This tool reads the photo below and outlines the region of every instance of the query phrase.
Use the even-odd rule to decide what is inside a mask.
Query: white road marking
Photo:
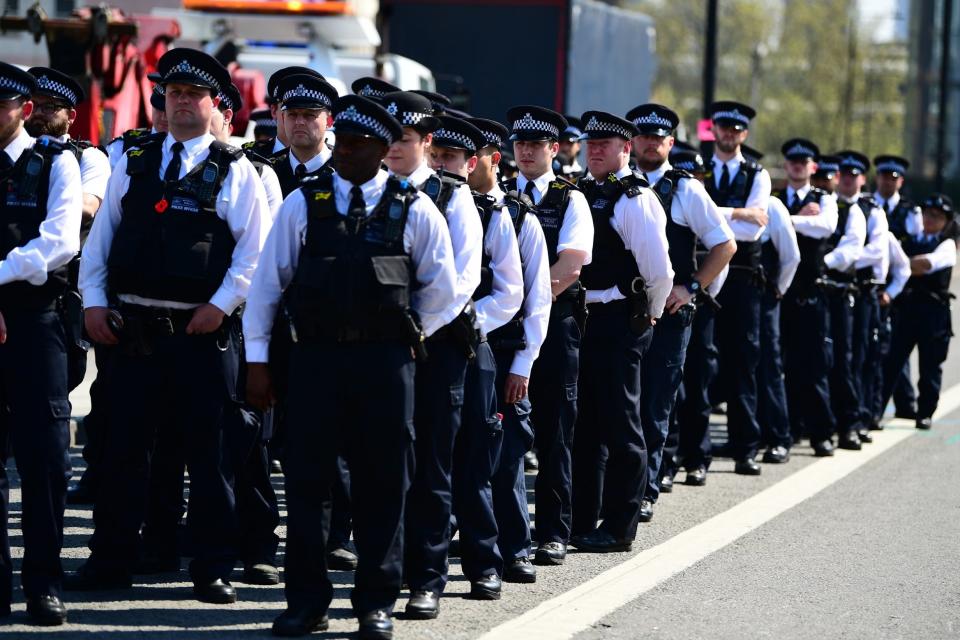
[[[916,433],[912,421],[893,419],[887,424],[899,428],[873,432],[874,443],[857,452],[838,450],[835,457],[821,459],[734,507],[610,569],[570,591],[544,602],[535,608],[490,630],[479,640],[559,640],[572,637],[639,596],[833,484]],[[960,407],[960,383],[942,394],[935,418],[945,416]]]

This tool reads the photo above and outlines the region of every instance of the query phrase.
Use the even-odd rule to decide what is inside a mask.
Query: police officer
[[[332,154],[325,141],[332,105],[338,96],[336,90],[322,79],[307,74],[293,74],[285,77],[278,83],[278,94],[281,100],[282,126],[288,147],[277,153],[272,158],[273,166],[277,174],[284,197],[290,194],[309,176],[314,176],[324,169]]]
[[[857,260],[862,256],[867,239],[867,212],[863,210],[864,204],[859,201],[860,184],[869,168],[869,159],[853,150],[835,154],[840,158],[840,169],[837,189],[838,227],[829,242],[830,251],[825,257],[827,286],[833,347],[833,363],[830,380],[832,408],[837,421],[838,448],[860,450],[862,441],[857,433],[860,419],[857,378],[853,360],[854,350],[854,316]]]
[[[504,561],[502,580],[508,582],[531,583],[536,581],[536,567],[530,562],[531,540],[528,503],[523,459],[533,443],[534,435],[529,421],[530,407],[528,392],[531,370],[546,336],[551,304],[550,277],[546,242],[539,222],[534,215],[528,215],[533,202],[514,193],[508,196],[497,183],[497,168],[502,157],[500,152],[511,133],[502,124],[488,119],[475,118],[468,120],[481,131],[486,141],[477,154],[478,163],[467,179],[474,192],[491,196],[497,202],[507,202],[517,239],[523,273],[523,306],[511,321],[488,334],[488,341],[496,359],[497,369],[496,386],[499,412],[503,415],[503,436],[500,459],[492,480],[493,503],[498,532],[497,546]]]
[[[291,311],[294,341],[288,397],[288,433],[284,456],[288,512],[285,592],[289,608],[274,621],[273,633],[287,637],[327,628],[327,610],[334,594],[326,566],[324,513],[340,452],[352,468],[352,493],[358,561],[352,600],[360,625],[360,638],[392,638],[390,614],[401,587],[404,509],[413,467],[414,346],[422,353],[422,339],[449,321],[445,315],[455,297],[453,254],[444,220],[430,200],[403,181],[379,169],[391,143],[403,136],[402,126],[380,106],[364,98],[350,95],[339,98],[333,110],[337,144],[334,150],[335,173],[321,175],[287,198],[264,250],[244,316],[248,364],[248,400],[263,409],[271,403],[270,376],[266,368],[272,324],[282,295]],[[317,415],[316,406],[324,407],[324,416]]]
[[[704,288],[711,284],[729,262],[736,250],[733,233],[700,182],[691,173],[671,167],[670,154],[675,142],[673,133],[680,121],[676,113],[663,105],[648,103],[632,108],[625,116],[637,127],[639,133],[633,140],[633,151],[639,169],[643,171],[667,211],[666,228],[670,259],[674,272],[674,284],[666,302],[666,312],[654,327],[651,345],[642,362],[641,401],[641,421],[648,453],[648,476],[640,517],[642,523],[650,520],[659,495],[663,450],[678,389],[682,379],[686,349],[690,339],[696,301]],[[698,238],[706,246],[707,253],[702,262],[696,259]]]
[[[839,181],[839,166],[840,158],[834,155],[827,155],[823,154],[818,157],[815,166],[815,171],[810,175],[809,180],[810,185],[832,196],[834,195]]]
[[[631,140],[640,132],[632,122],[606,112],[592,110],[583,114],[588,166],[592,178],[579,182],[590,205],[595,233],[592,262],[583,268],[581,282],[585,288],[590,318],[581,347],[578,425],[574,442],[573,543],[581,551],[594,552],[629,551],[635,536],[648,477],[646,448],[641,421],[641,363],[653,337],[653,326],[662,313],[674,280],[666,234],[666,216],[661,203],[642,177],[629,170]]]
[[[905,238],[902,244],[904,252],[910,257],[911,276],[897,302],[898,312],[895,319],[889,357],[884,368],[883,405],[890,398],[896,378],[914,348],[918,349],[920,366],[918,388],[918,403],[916,425],[918,429],[930,429],[939,399],[942,377],[942,365],[946,358],[952,332],[949,291],[953,268],[956,263],[957,241],[955,227],[951,224],[955,219],[956,212],[952,202],[947,196],[934,193],[922,202],[923,230]]]
[[[873,404],[869,408],[871,412],[869,429],[874,430],[882,430],[881,422],[886,408],[887,398],[882,395],[884,384],[884,368],[890,352],[895,302],[911,275],[910,259],[904,252],[900,242],[889,230],[887,234],[888,244],[889,269],[886,283],[881,288],[878,295],[880,310],[880,323],[877,340],[878,363],[868,383],[871,385],[870,394]],[[894,398],[895,404],[899,380],[894,382]],[[906,366],[897,377],[902,379],[903,372],[907,371]]]
[[[510,216],[503,205],[492,198],[477,196],[475,200],[484,231],[481,280],[473,298],[482,339],[468,365],[465,381],[462,423],[455,440],[452,480],[453,509],[460,534],[461,568],[471,583],[469,597],[479,599],[496,599],[500,598],[503,560],[497,545],[498,532],[492,497],[491,479],[498,463],[502,440],[502,424],[497,414],[496,365],[487,336],[514,318],[523,300],[523,279],[516,236]],[[483,133],[467,121],[449,116],[440,116],[440,126],[433,133],[429,154],[431,167],[466,179],[477,164],[477,149],[486,145]],[[409,615],[417,597],[414,592],[406,609]]]
[[[531,372],[529,392],[539,469],[535,484],[537,550],[534,559],[537,565],[560,565],[564,562],[571,529],[572,446],[577,407],[579,352],[585,318],[585,293],[579,281],[580,269],[590,261],[593,244],[593,223],[589,207],[582,193],[570,182],[555,175],[551,167],[559,149],[558,138],[567,125],[562,115],[543,107],[519,105],[506,112],[520,175],[503,183],[503,190],[526,194],[534,204],[534,212],[542,226],[547,244],[553,300],[547,337]]]
[[[269,158],[283,150],[289,144],[283,124],[284,115],[281,107],[282,97],[280,93],[280,83],[287,77],[291,75],[309,75],[325,82],[324,77],[312,68],[298,66],[288,66],[280,69],[273,73],[268,80],[265,101],[269,108],[271,116],[276,123],[276,137],[271,139],[258,140],[244,144],[244,149],[253,149],[260,157]]]
[[[582,122],[576,116],[565,115],[568,125],[560,135],[559,143],[560,147],[554,163],[554,170],[556,174],[568,179],[575,181],[583,175],[584,171],[579,162],[579,157],[582,141]]]
[[[754,459],[760,444],[761,432],[756,416],[757,406],[757,370],[759,359],[760,300],[762,291],[761,237],[765,223],[771,186],[769,174],[757,163],[745,159],[740,148],[748,136],[749,122],[756,114],[750,106],[731,101],[713,103],[711,108],[715,146],[712,162],[713,170],[706,178],[706,189],[730,223],[737,242],[737,251],[730,263],[730,274],[717,300],[721,307],[716,320],[717,342],[720,354],[720,368],[717,380],[728,404],[727,417],[730,450],[735,462],[735,473],[748,475],[760,475],[761,469]]]
[[[50,139],[34,140],[23,127],[35,109],[30,96],[38,89],[33,76],[14,66],[0,61],[0,178],[5,183],[0,208],[6,233],[0,246],[0,366],[4,372],[0,398],[4,408],[0,422],[0,460],[0,486],[4,488],[0,509],[4,540],[0,550],[0,615],[10,615],[13,569],[7,532],[8,511],[6,462],[11,453],[15,458],[22,486],[23,559],[21,581],[31,622],[42,625],[61,625],[68,615],[60,598],[62,572],[60,560],[67,479],[71,470],[68,455],[70,407],[67,384],[67,348],[64,328],[56,311],[57,301],[67,288],[67,266],[78,251],[82,209],[82,186],[79,165],[67,146]]]
[[[273,140],[277,134],[277,122],[271,113],[270,108],[265,109],[252,110],[249,117],[254,124],[254,143],[260,143]]]
[[[400,88],[379,78],[367,76],[357,79],[351,85],[351,89],[354,94],[378,102],[388,93],[400,91]]]
[[[156,83],[153,88],[149,99],[151,110],[151,128],[136,128],[128,130],[110,142],[106,148],[111,170],[115,169],[119,161],[130,148],[140,143],[148,136],[155,136],[161,133],[160,138],[168,131],[168,123],[165,108],[165,100],[163,84],[157,83],[158,77],[152,73],[149,78]]]
[[[103,486],[94,509],[95,530],[90,542],[91,557],[67,584],[76,591],[130,586],[148,483],[150,454],[158,429],[183,428],[190,485],[191,516],[186,524],[195,552],[190,568],[196,598],[207,603],[232,603],[237,593],[228,580],[236,555],[236,513],[221,450],[222,428],[238,396],[236,388],[239,351],[239,325],[235,312],[244,300],[270,220],[262,184],[240,150],[216,141],[209,132],[211,114],[230,75],[214,58],[193,49],[172,49],[157,62],[166,96],[170,133],[129,150],[117,166],[87,244],[80,277],[87,332],[98,343],[117,345],[110,362],[109,427],[105,454],[113,463],[104,469]],[[111,309],[111,297],[120,303]]]

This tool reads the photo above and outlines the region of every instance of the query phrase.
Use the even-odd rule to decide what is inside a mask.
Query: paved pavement
[[[960,636],[960,547],[956,531],[960,522],[960,486],[953,474],[960,457],[960,413],[959,409],[939,419],[930,433],[920,433],[901,422],[891,429],[909,429],[910,436],[830,486],[604,616],[575,637],[585,640],[632,638],[947,638]],[[765,465],[761,478],[734,476],[731,460],[717,460],[704,489],[678,485],[674,493],[662,497],[652,524],[642,525],[633,552],[601,556],[571,553],[563,568],[541,568],[535,585],[505,585],[502,601],[478,603],[461,598],[468,588],[455,557],[451,562],[451,584],[443,598],[441,618],[430,622],[397,621],[397,639],[473,639],[627,561],[740,504],[816,462],[807,448],[797,448],[788,466]],[[208,605],[192,601],[188,576],[183,572],[142,580],[132,590],[68,595],[70,623],[53,631],[27,626],[22,596],[17,592],[13,615],[0,630],[0,638],[204,638],[267,637],[270,622],[284,607],[282,588],[239,585],[240,602],[230,606]],[[89,509],[69,509],[66,515],[65,569],[76,569],[88,552],[85,545],[92,528]],[[331,612],[331,631],[314,637],[345,638],[356,628],[349,609],[350,573],[334,573],[336,596]],[[11,494],[11,540],[14,558],[22,558],[18,491],[15,480]],[[945,368],[945,388],[960,384],[960,357],[954,348]],[[75,415],[81,415],[82,402],[75,402]],[[74,450],[74,460],[80,468],[79,449]],[[282,501],[282,483],[276,483]]]

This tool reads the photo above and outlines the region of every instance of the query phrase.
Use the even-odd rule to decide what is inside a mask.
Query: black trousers
[[[854,299],[850,294],[843,292],[832,292],[827,295],[829,308],[831,335],[833,350],[833,358],[830,376],[831,402],[838,433],[846,433],[856,429],[859,424],[859,404],[853,367],[853,319]]]
[[[572,522],[572,448],[577,409],[578,380],[581,333],[574,317],[552,312],[546,338],[532,370],[529,388],[531,415],[539,466],[535,482],[536,526],[536,539],[540,545],[553,541],[567,544],[570,535]]]
[[[476,357],[469,362],[466,372],[462,424],[455,441],[452,478],[453,508],[460,534],[461,569],[468,580],[475,581],[492,574],[502,575],[503,560],[497,545],[498,529],[494,509],[491,480],[498,465],[503,439],[503,426],[497,410],[496,381],[496,363],[488,343],[483,342],[476,349]]]
[[[852,369],[858,402],[857,409],[858,419],[856,429],[866,429],[870,424],[872,419],[876,381],[880,376],[878,369],[881,366],[879,352],[880,308],[876,292],[872,290],[862,290],[856,299],[853,312]]]
[[[664,313],[655,326],[649,349],[642,359],[641,392],[640,402],[641,422],[648,455],[645,499],[656,502],[660,492],[660,477],[664,451],[679,387],[682,381],[686,352],[690,339],[693,319],[696,312],[693,307],[687,307],[674,314]]]
[[[494,510],[498,532],[497,546],[502,557],[507,561],[528,557],[531,550],[531,532],[523,457],[533,444],[534,436],[529,420],[530,404],[528,397],[510,405],[502,401],[507,376],[515,354],[512,350],[494,351],[497,367],[496,388],[499,400],[499,412],[503,415],[502,444],[499,462],[491,481]]]
[[[350,468],[353,522],[358,561],[351,600],[358,617],[377,609],[392,610],[401,588],[403,562],[404,510],[414,463],[413,443],[414,365],[409,346],[393,343],[337,344],[314,342],[296,344],[291,355],[286,442],[283,452],[288,516],[285,567],[285,594],[290,607],[328,607],[334,595],[326,564],[331,489],[337,474],[337,454],[342,453]]]
[[[640,414],[641,386],[641,363],[653,337],[653,329],[649,327],[639,336],[630,329],[627,304],[613,303],[614,309],[597,309],[598,305],[591,306],[591,315],[581,347],[581,371],[578,418],[574,443],[573,534],[585,534],[593,530],[602,514],[603,521],[598,527],[616,538],[631,540],[635,539],[640,508],[647,482],[647,454]]]
[[[947,357],[952,331],[952,322],[949,305],[922,293],[904,293],[897,301],[897,311],[894,324],[889,357],[885,365],[883,394],[884,406],[890,397],[898,374],[914,348],[918,349],[919,369],[917,412],[918,419],[932,417],[938,405],[942,381],[942,365]]]
[[[152,356],[128,355],[121,346],[112,353],[110,387],[107,393],[110,417],[104,459],[111,462],[102,466],[102,478],[94,511],[95,530],[90,543],[90,563],[101,570],[128,575],[137,559],[140,526],[145,518],[154,446],[158,434],[178,424],[183,435],[183,455],[191,480],[187,533],[194,558],[190,565],[190,574],[195,583],[228,578],[237,557],[238,522],[232,483],[232,470],[224,443],[224,431],[240,406],[236,389],[239,376],[239,324],[228,318],[232,325],[228,336],[217,334],[191,336],[178,332],[171,336],[154,338]],[[176,432],[166,440],[173,447],[178,440]],[[166,467],[172,477],[175,464]],[[173,451],[167,460],[177,457]]]
[[[831,408],[829,379],[834,351],[831,339],[829,312],[824,292],[817,289],[801,292],[791,289],[782,301],[781,319],[784,371],[792,441],[797,442],[804,437],[809,437],[812,443],[830,439],[835,431],[836,422]]]
[[[425,363],[417,363],[416,380],[416,403],[414,411],[416,467],[407,499],[405,538],[404,575],[412,590],[426,590],[441,594],[447,581],[447,561],[451,534],[450,521],[453,507],[452,492],[452,470],[454,455],[454,444],[461,426],[467,361],[463,346],[448,340],[436,340],[428,343],[428,357]]]
[[[12,595],[13,566],[8,535],[9,503],[9,483],[6,471],[6,462],[12,451],[21,483],[21,520],[24,554],[21,566],[21,583],[26,598],[61,594],[62,570],[60,560],[67,479],[70,469],[68,450],[70,407],[67,389],[67,358],[64,329],[56,312],[29,312],[4,309],[3,314],[9,337],[0,347],[0,461],[0,516],[3,524],[0,545],[0,605],[9,605]]]
[[[781,350],[781,301],[771,291],[765,290],[761,298],[760,359],[758,370],[758,418],[762,431],[762,440],[768,447],[781,446],[790,449],[792,442],[783,361]]]
[[[717,315],[717,342],[720,355],[718,382],[721,395],[727,402],[727,423],[731,456],[736,460],[751,459],[756,456],[761,441],[761,432],[757,417],[757,371],[760,355],[760,303],[761,291],[755,282],[753,274],[748,271],[732,270],[717,298],[722,308]]]

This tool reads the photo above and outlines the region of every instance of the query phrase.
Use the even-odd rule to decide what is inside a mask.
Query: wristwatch
[[[692,296],[696,296],[701,290],[701,285],[696,279],[692,279],[691,282],[687,283],[685,286],[687,290]]]

